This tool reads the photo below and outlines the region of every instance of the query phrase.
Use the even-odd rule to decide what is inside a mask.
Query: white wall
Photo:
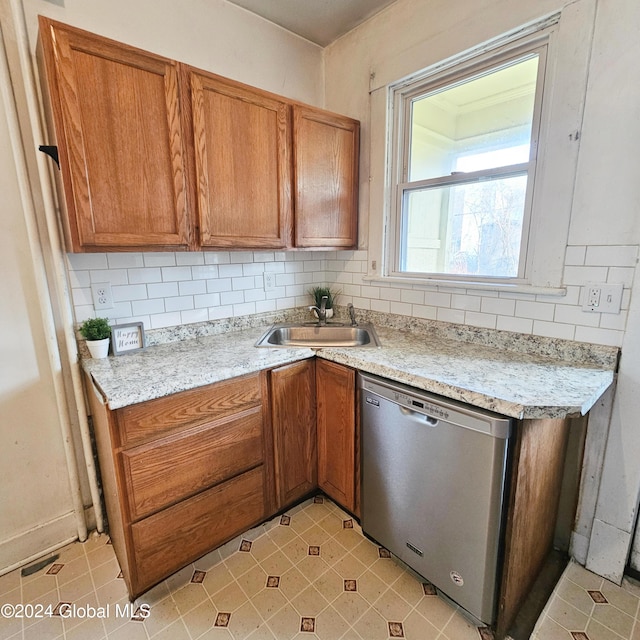
[[[640,141],[640,120],[637,116],[640,93],[640,6],[636,0],[579,0],[573,3],[562,0],[459,0],[454,12],[446,1],[400,0],[336,42],[325,50],[326,107],[362,120],[360,251],[339,253],[327,260],[327,279],[341,284],[356,306],[473,325],[624,347],[623,355],[593,534],[582,548],[580,560],[609,578],[620,580],[630,540],[640,484],[640,466],[631,462],[640,455],[634,393],[640,377],[639,345],[640,309],[630,303],[640,240],[640,185],[636,150]],[[590,26],[584,37],[593,40],[588,55],[588,80],[579,104],[584,108],[575,184],[564,186],[571,212],[563,273],[566,296],[503,293],[454,288],[405,286],[368,281],[365,277],[370,256],[367,250],[368,228],[381,224],[383,205],[379,197],[384,176],[384,123],[371,120],[370,86],[382,77],[396,80],[566,6],[571,16]],[[583,313],[580,302],[587,282],[623,283],[623,311],[619,314]],[[573,80],[570,69],[557,81],[569,84]],[[589,426],[606,435],[608,424]]]
[[[67,467],[61,434],[61,409],[56,400],[53,376],[49,361],[46,336],[40,305],[49,303],[38,299],[35,273],[8,125],[9,113],[0,99],[0,192],[2,196],[2,214],[0,218],[0,322],[0,571],[77,536],[76,520],[74,516]],[[11,37],[4,13],[0,11],[0,48]]]

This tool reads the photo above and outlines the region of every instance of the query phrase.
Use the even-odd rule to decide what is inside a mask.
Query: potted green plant
[[[322,300],[323,297],[328,297],[325,306],[327,319],[333,317],[333,308],[342,291],[323,286],[315,286],[308,290],[308,292],[314,300],[314,304],[317,308],[321,308]],[[314,313],[317,318],[317,313],[314,309]]]
[[[108,353],[111,333],[111,327],[107,318],[92,318],[85,321],[80,325],[79,330],[82,336],[86,339],[86,343],[93,359],[98,359],[107,357]]]

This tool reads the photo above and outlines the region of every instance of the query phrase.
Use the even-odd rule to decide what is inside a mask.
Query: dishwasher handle
[[[405,417],[421,423],[425,423],[430,426],[434,427],[438,425],[439,421],[438,419],[414,410],[398,405],[400,411]]]

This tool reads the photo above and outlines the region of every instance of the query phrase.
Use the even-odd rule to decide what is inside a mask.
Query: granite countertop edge
[[[331,348],[315,350],[303,348],[255,348],[255,342],[274,319],[268,317],[250,321],[238,321],[233,325],[226,324],[221,331],[201,327],[190,334],[180,331],[178,339],[166,341],[156,339],[143,351],[100,360],[82,359],[82,367],[90,375],[109,407],[113,410],[221,381],[292,363],[315,356],[511,417],[521,419],[561,418],[586,414],[613,381],[617,359],[616,348],[595,346],[596,360],[588,358],[586,365],[575,362],[574,354],[584,350],[584,346],[567,347],[570,351],[568,358],[549,357],[546,343],[541,354],[499,348],[489,340],[483,339],[476,343],[457,337],[458,329],[423,332],[414,326],[396,326],[379,321],[376,326],[382,344],[382,348]],[[291,321],[290,317],[280,316],[274,321]]]

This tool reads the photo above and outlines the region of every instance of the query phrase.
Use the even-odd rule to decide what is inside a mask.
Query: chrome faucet
[[[318,318],[318,326],[322,326],[326,325],[326,305],[328,301],[328,296],[323,296],[321,299],[320,307],[313,305],[309,307],[309,311],[316,311]]]
[[[348,303],[347,308],[350,318],[352,328],[353,327],[357,326],[357,323],[355,315],[355,311],[354,307],[352,303]]]

